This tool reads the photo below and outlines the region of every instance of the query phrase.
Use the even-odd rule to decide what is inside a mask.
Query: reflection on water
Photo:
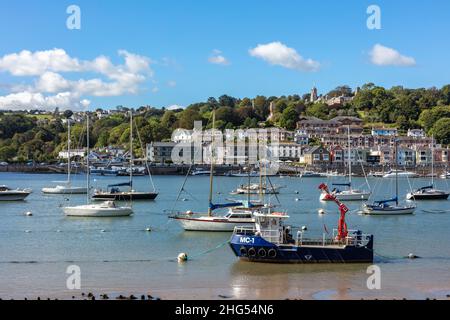
[[[333,264],[320,264],[316,265],[306,264],[275,264],[261,263],[257,264],[244,261],[238,261],[232,265],[230,272],[232,289],[236,298],[244,298],[249,297],[257,299],[262,299],[282,297],[303,297],[319,299],[322,295],[314,294],[314,292],[331,288],[336,288],[335,292],[336,298],[343,299],[347,298],[347,291],[355,287],[355,283],[359,282],[359,289],[365,289],[361,286],[365,283],[367,264],[347,264],[343,265]]]
[[[349,228],[362,230],[375,236],[376,263],[382,268],[382,289],[377,291],[367,289],[366,265],[307,265],[261,264],[238,261],[226,243],[231,235],[227,233],[210,233],[184,232],[175,221],[168,219],[168,213],[173,207],[177,192],[184,178],[172,176],[156,176],[154,180],[159,192],[158,198],[151,202],[134,202],[134,216],[122,218],[66,218],[61,206],[83,204],[86,196],[44,196],[38,191],[44,186],[52,185],[52,181],[66,178],[56,176],[1,173],[0,180],[12,187],[29,187],[35,191],[25,202],[0,202],[2,221],[0,225],[0,297],[23,297],[29,294],[71,297],[73,293],[66,290],[66,268],[71,262],[81,266],[83,291],[133,293],[153,292],[163,298],[209,299],[223,296],[249,299],[284,298],[325,299],[404,297],[412,298],[443,297],[450,292],[450,207],[448,201],[419,202],[416,214],[409,216],[386,217],[361,215],[357,213],[360,208],[359,202],[347,202],[350,209],[347,220]],[[334,203],[320,203],[318,186],[324,179],[274,178],[272,183],[285,186],[278,197],[290,216],[289,223],[295,226],[307,226],[309,236],[321,236],[326,229],[331,230],[336,227],[339,214]],[[191,177],[185,187],[190,192],[182,196],[188,200],[176,204],[175,210],[183,211],[190,210],[203,212],[207,209],[208,177]],[[217,177],[215,188],[215,201],[220,202],[232,198],[228,193],[244,181],[238,178]],[[382,179],[370,179],[376,198],[392,197],[393,182]],[[136,177],[134,185],[138,190],[149,190],[148,177]],[[112,177],[97,177],[94,187],[103,187],[117,180]],[[191,259],[186,264],[178,264],[175,259],[180,252],[186,252]],[[406,179],[400,181],[400,192],[403,196],[410,188]],[[423,258],[411,261],[403,258],[411,252]],[[413,179],[414,188],[428,182],[423,179]],[[84,185],[84,176],[74,176],[77,184]],[[364,179],[354,178],[355,187],[364,184]],[[436,187],[447,189],[446,182],[439,180]],[[27,211],[32,211],[33,217],[24,216]],[[317,214],[322,207],[327,214]]]

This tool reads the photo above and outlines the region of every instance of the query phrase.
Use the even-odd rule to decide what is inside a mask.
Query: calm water
[[[70,204],[83,204],[86,196],[52,196],[40,194],[41,187],[54,185],[53,181],[66,179],[64,175],[36,175],[1,173],[0,183],[15,187],[31,187],[35,192],[24,202],[0,202],[1,221],[0,226],[0,298],[48,297],[68,298],[81,292],[110,293],[150,293],[164,298],[213,299],[225,296],[232,298],[257,299],[311,298],[316,299],[355,298],[421,298],[429,297],[444,298],[450,291],[450,201],[419,202],[415,216],[374,217],[358,215],[359,202],[347,203],[351,210],[347,220],[350,229],[358,228],[375,236],[376,264],[380,266],[382,275],[382,290],[367,290],[367,265],[280,265],[239,262],[224,243],[231,235],[224,233],[205,233],[185,232],[174,222],[168,220],[167,211],[173,208],[175,199],[184,177],[158,176],[153,178],[160,193],[155,202],[135,202],[134,207],[135,215],[127,218],[69,218],[64,216],[61,207]],[[324,179],[272,178],[273,183],[286,186],[278,197],[290,216],[290,223],[295,226],[308,225],[308,234],[321,237],[325,223],[330,231],[337,224],[338,214],[335,204],[320,204],[318,186]],[[187,199],[176,204],[176,210],[207,210],[208,177],[190,177],[186,186],[187,192],[182,197]],[[217,201],[233,197],[227,194],[244,180],[239,178],[217,177],[215,187]],[[82,291],[66,290],[66,268],[73,263],[81,267]],[[389,179],[371,179],[377,197],[392,196],[394,181]],[[93,185],[100,187],[127,178],[97,177]],[[135,188],[141,190],[149,189],[149,177],[136,177]],[[184,264],[178,264],[175,259],[179,252],[186,252],[193,259]],[[402,196],[409,190],[407,179],[399,182]],[[403,259],[410,251],[423,258],[414,260]],[[426,180],[412,179],[413,188],[426,184]],[[448,189],[448,181],[438,180],[437,187]],[[74,177],[80,186],[84,184],[84,175]],[[321,216],[317,213],[319,208],[325,208],[328,214]],[[364,185],[364,179],[355,178],[355,185]],[[33,217],[24,216],[26,211],[32,211]],[[144,231],[148,227],[152,228],[152,232]]]

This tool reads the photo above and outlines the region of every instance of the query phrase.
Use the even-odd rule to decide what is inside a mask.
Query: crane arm
[[[328,199],[334,201],[337,205],[339,209],[340,213],[340,217],[338,225],[338,232],[337,239],[339,240],[343,240],[347,237],[348,233],[347,224],[346,226],[345,217],[346,213],[349,211],[348,207],[343,203],[339,201],[333,193],[330,193],[328,188],[326,184],[322,183],[319,187],[319,189],[326,193]]]

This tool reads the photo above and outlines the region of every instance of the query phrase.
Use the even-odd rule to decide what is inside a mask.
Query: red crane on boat
[[[327,194],[327,199],[328,199],[335,202],[338,206],[340,213],[340,217],[338,225],[338,231],[337,240],[343,240],[347,237],[348,233],[347,225],[345,221],[345,216],[346,214],[349,210],[347,206],[339,201],[333,193],[330,193],[328,188],[326,184],[322,183],[321,185],[320,183],[319,189],[323,191]]]

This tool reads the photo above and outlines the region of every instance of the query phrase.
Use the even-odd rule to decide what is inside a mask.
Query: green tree
[[[16,155],[16,150],[11,146],[2,146],[4,147],[0,147],[0,160],[5,161],[11,161]]]
[[[436,139],[438,141],[442,143],[447,145],[450,144],[450,117],[446,117],[448,118],[442,118],[437,121],[434,125],[431,131]]]

